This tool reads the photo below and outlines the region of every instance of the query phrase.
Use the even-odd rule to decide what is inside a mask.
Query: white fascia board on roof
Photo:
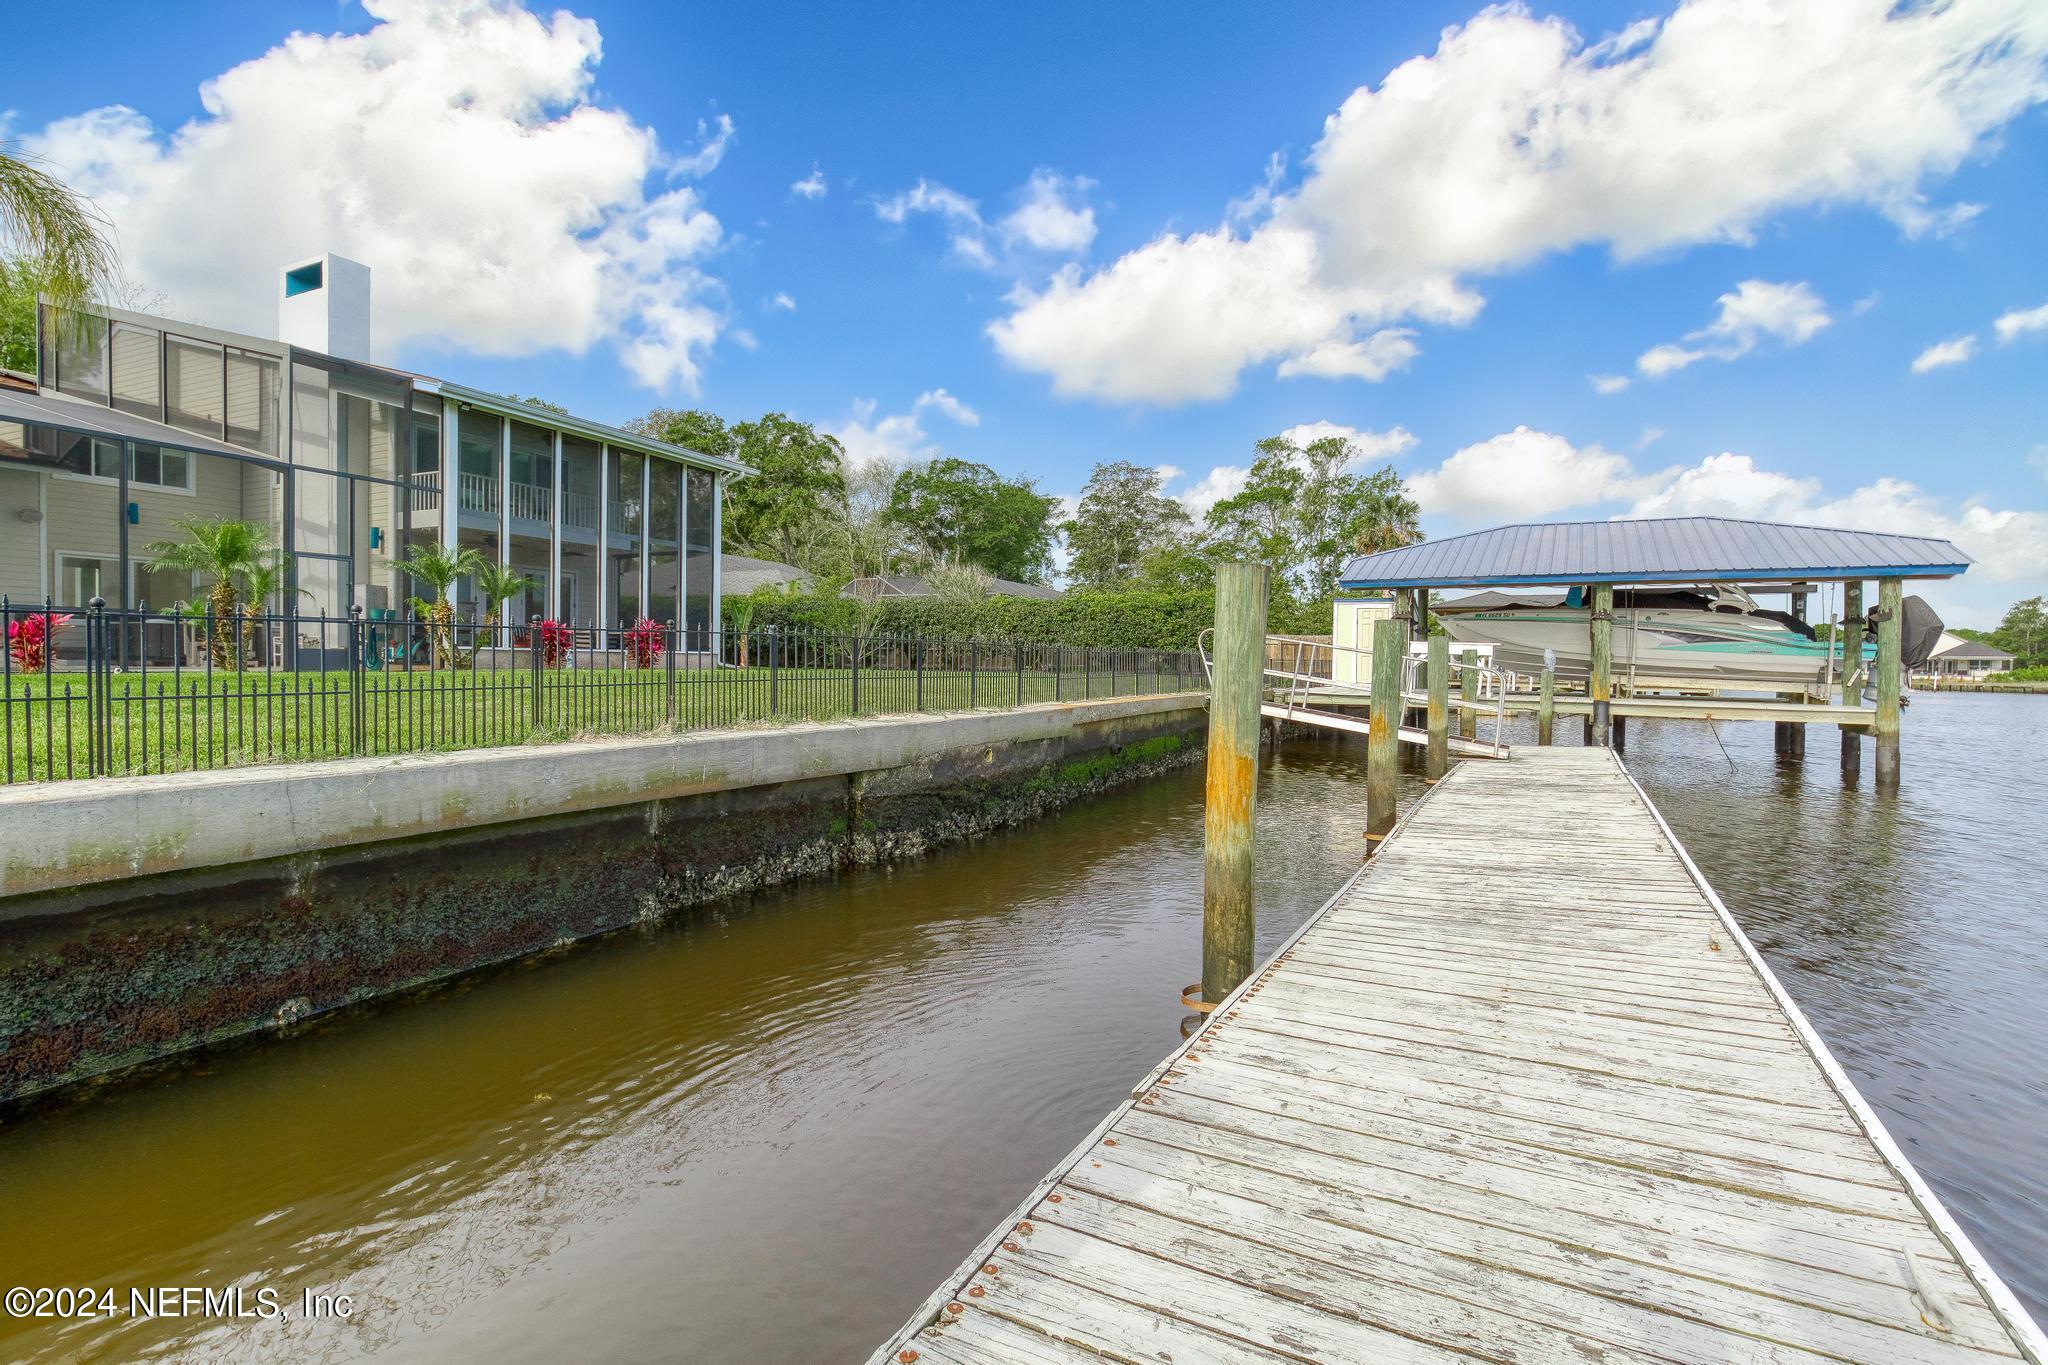
[[[442,380],[434,382],[435,390],[443,397],[505,417],[603,442],[610,445],[692,465],[742,478],[755,472],[749,465],[638,435],[609,425],[528,405],[501,395]]]

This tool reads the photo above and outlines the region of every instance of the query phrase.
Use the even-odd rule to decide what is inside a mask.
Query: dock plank
[[[884,1361],[1413,1361],[1903,1362],[1912,1365],[2048,1360],[2041,1334],[1906,1162],[1616,757],[1604,750],[1538,748],[1459,767],[1407,816],[1363,871],[1077,1149],[873,1358]]]

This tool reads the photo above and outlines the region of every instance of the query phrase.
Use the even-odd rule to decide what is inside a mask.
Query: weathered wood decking
[[[931,1365],[1085,1361],[1404,1362],[1454,1361],[1951,1362],[2045,1358],[2041,1336],[1922,1185],[1624,770],[1603,750],[1535,749],[1498,764],[1463,764],[1418,806],[1366,869],[1060,1166],[874,1359]]]

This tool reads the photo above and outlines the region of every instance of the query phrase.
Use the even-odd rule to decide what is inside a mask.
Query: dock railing
[[[1263,673],[1272,718],[1342,729],[1356,728],[1356,712],[1370,705],[1372,650],[1308,637],[1268,635]],[[1450,661],[1448,705],[1454,729],[1498,757],[1506,753],[1508,701],[1520,681],[1513,672],[1486,665],[1468,665],[1454,655]],[[1404,708],[1427,708],[1427,657],[1413,651],[1402,660],[1401,689]],[[1210,666],[1210,631],[1205,630],[1197,640],[1205,674]],[[1480,721],[1490,722],[1490,737],[1474,735]],[[1404,732],[1403,739],[1413,741],[1417,736]],[[1465,696],[1468,677],[1473,695]]]

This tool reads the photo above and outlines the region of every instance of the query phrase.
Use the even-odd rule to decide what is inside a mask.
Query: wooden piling
[[[1590,619],[1591,647],[1591,673],[1589,681],[1589,698],[1592,704],[1592,743],[1605,748],[1611,741],[1612,632],[1613,589],[1611,585],[1601,584],[1593,586]]]
[[[1894,577],[1879,579],[1879,611],[1876,668],[1877,702],[1874,727],[1877,781],[1880,790],[1895,790],[1898,784],[1901,764],[1900,735],[1902,621],[1902,581]]]
[[[1537,719],[1539,746],[1552,746],[1554,737],[1555,699],[1555,669],[1546,667],[1541,675]]]
[[[1476,649],[1462,650],[1460,676],[1460,698],[1467,704],[1460,709],[1458,721],[1459,734],[1462,738],[1471,739],[1476,738],[1478,712],[1475,704],[1479,698],[1479,656]]]
[[[1398,588],[1393,591],[1393,605],[1392,620],[1398,625],[1403,659],[1406,658],[1408,642],[1413,639],[1414,589]],[[1413,720],[1404,701],[1400,703],[1397,714],[1400,725],[1405,727],[1411,724]]]
[[[1611,739],[1612,747],[1618,751],[1626,749],[1626,717],[1617,715],[1611,718]]]
[[[1405,651],[1405,625],[1393,619],[1374,622],[1373,636],[1371,708],[1369,719],[1367,788],[1367,838],[1375,843],[1391,832],[1396,820],[1399,733],[1402,707],[1401,674]]]
[[[1217,566],[1206,784],[1202,999],[1220,1002],[1252,969],[1254,940],[1253,839],[1268,592],[1268,570],[1260,564],[1224,563]]]
[[[1430,637],[1426,664],[1427,708],[1426,717],[1427,739],[1425,765],[1425,776],[1430,783],[1440,780],[1448,770],[1449,700],[1449,642],[1447,636]]]
[[[1862,649],[1865,637],[1862,600],[1863,586],[1859,580],[1843,584],[1843,620],[1840,628],[1842,657],[1840,701],[1844,706],[1861,705],[1862,691]],[[1840,733],[1840,765],[1845,782],[1854,783],[1860,775],[1861,729],[1844,725]]]

